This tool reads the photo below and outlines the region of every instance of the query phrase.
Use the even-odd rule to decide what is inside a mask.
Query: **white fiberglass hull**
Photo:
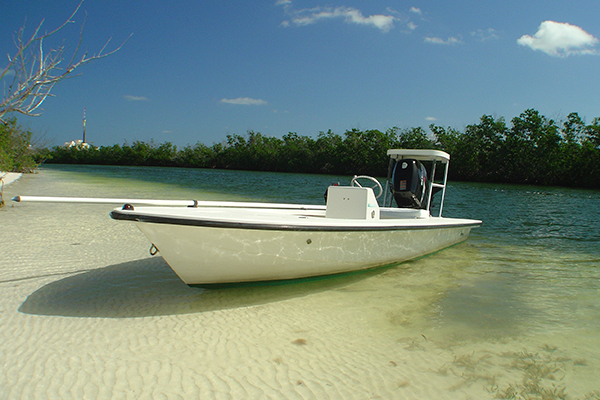
[[[294,279],[356,271],[382,265],[404,261],[431,253],[467,239],[470,229],[479,225],[480,221],[428,217],[424,218],[384,219],[376,222],[364,221],[332,220],[324,217],[324,211],[314,209],[306,211],[291,210],[219,209],[172,209],[175,215],[164,208],[149,208],[134,211],[116,210],[111,213],[112,218],[136,221],[138,227],[159,250],[162,256],[180,278],[189,285]]]
[[[386,153],[391,157],[385,190],[376,178],[365,176],[354,176],[350,186],[332,185],[326,190],[326,206],[263,203],[132,199],[84,198],[17,196],[12,200],[17,202],[28,201],[83,203],[126,203],[122,208],[113,210],[110,214],[113,219],[135,222],[171,267],[185,283],[193,285],[294,279],[355,271],[408,260],[434,252],[467,239],[471,229],[482,225],[480,220],[441,218],[446,189],[450,156],[443,151],[422,149],[391,149]],[[433,195],[441,190],[437,217],[431,217]],[[372,188],[378,189],[378,196],[385,193],[383,203],[386,207],[380,206]],[[362,187],[360,180],[375,183],[374,187]],[[437,164],[443,169],[443,180],[436,171]],[[400,208],[390,208],[393,197]],[[429,164],[429,169],[421,163]]]

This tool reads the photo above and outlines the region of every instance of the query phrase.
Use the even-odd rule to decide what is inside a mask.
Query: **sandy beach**
[[[8,185],[12,183],[21,177],[22,175],[21,173],[17,173],[0,171],[0,178],[4,184],[4,185]]]
[[[540,389],[566,386],[573,397],[588,395],[594,387],[599,356],[586,350],[597,346],[597,331],[578,330],[575,350],[570,331],[541,332],[515,311],[515,303],[497,304],[502,321],[480,313],[471,300],[460,323],[451,323],[440,311],[441,306],[450,313],[452,301],[465,301],[456,292],[457,282],[469,276],[469,269],[482,260],[480,250],[467,244],[398,267],[355,276],[299,284],[211,290],[192,288],[182,283],[161,258],[148,255],[149,244],[135,226],[109,219],[110,206],[10,203],[0,213],[2,251],[0,255],[0,366],[0,399],[266,399],[488,399],[526,382],[527,365],[550,366],[559,380],[538,379]],[[19,194],[83,195],[97,188],[74,183],[63,175],[43,171],[35,175],[25,175],[4,189],[5,200]]]

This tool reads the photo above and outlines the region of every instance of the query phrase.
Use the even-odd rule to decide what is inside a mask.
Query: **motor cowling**
[[[399,208],[415,208],[417,209],[426,208],[425,199],[424,199],[427,181],[427,173],[425,168],[422,163],[417,160],[409,159],[403,159],[398,161],[394,167],[393,176],[393,196]]]

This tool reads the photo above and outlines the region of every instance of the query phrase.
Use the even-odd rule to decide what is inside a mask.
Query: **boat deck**
[[[425,214],[425,210],[382,208],[380,219],[374,220],[350,219],[326,218],[326,206],[295,206],[291,208],[286,208],[213,207],[137,207],[133,210],[114,209],[111,213],[112,219],[136,221],[148,223],[162,223],[179,225],[209,226],[254,229],[333,230],[376,230],[419,229],[464,226],[478,227],[482,222],[474,220],[432,217]]]

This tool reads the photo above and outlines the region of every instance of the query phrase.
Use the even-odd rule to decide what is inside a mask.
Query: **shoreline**
[[[0,178],[3,185],[8,185],[14,182],[19,179],[22,175],[22,173],[7,172],[1,171],[0,172]]]
[[[531,198],[531,190],[455,185],[449,203],[465,204],[465,212],[505,217],[498,223],[489,216],[488,227],[467,243],[372,274],[364,274],[283,285],[272,285],[207,290],[186,286],[161,258],[148,255],[150,243],[136,226],[107,218],[113,205],[28,203],[12,203],[0,211],[0,366],[0,399],[41,398],[52,400],[65,398],[116,399],[174,397],[185,399],[263,398],[318,399],[398,398],[450,400],[472,398],[510,397],[511,393],[561,393],[570,398],[592,398],[600,392],[596,376],[600,366],[598,282],[598,219],[587,214],[578,219],[556,212],[585,202],[593,208],[600,207],[600,196],[585,192]],[[267,180],[265,175],[191,170],[174,175],[172,170],[145,168],[118,174],[111,168],[85,175],[86,169],[45,168],[6,188],[5,199],[17,194],[44,195],[160,198],[166,193],[173,198],[256,197],[280,187],[279,196],[294,200],[308,196],[293,189],[306,183],[318,195],[331,178],[277,175]],[[551,228],[529,231],[539,227],[538,216],[549,211],[556,215]],[[486,200],[467,205],[464,200],[476,197]],[[528,214],[514,206],[529,202]],[[549,242],[551,233],[565,239]]]

